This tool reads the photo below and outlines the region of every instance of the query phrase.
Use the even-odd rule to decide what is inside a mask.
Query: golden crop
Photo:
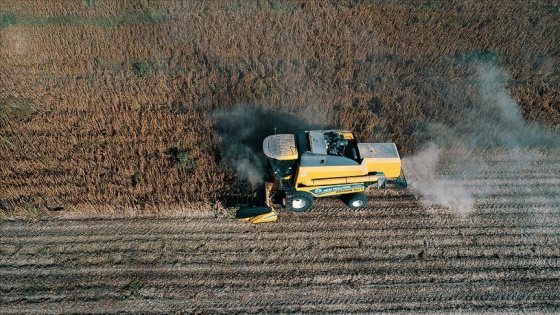
[[[472,64],[494,64],[506,69],[511,77],[507,85],[526,120],[560,128],[560,41],[558,4],[553,2],[509,1],[273,1],[35,1],[5,1],[0,8],[0,206],[3,210],[58,205],[70,208],[101,206],[148,209],[199,202],[213,202],[230,192],[236,176],[221,156],[213,112],[240,106],[298,117],[313,125],[334,126],[355,130],[364,141],[395,141],[402,153],[411,153],[418,144],[419,134],[426,121],[457,123],[456,111],[468,107],[475,96],[469,80],[478,69]]]

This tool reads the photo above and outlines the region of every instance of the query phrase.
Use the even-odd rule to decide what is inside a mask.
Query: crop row
[[[466,218],[456,217],[441,209],[433,213],[418,205],[414,196],[403,194],[402,208],[385,208],[372,205],[358,212],[342,207],[337,200],[321,200],[313,211],[303,214],[280,213],[280,222],[274,224],[252,225],[236,221],[225,213],[216,217],[203,216],[190,218],[77,220],[2,221],[0,273],[1,283],[0,312],[7,313],[43,312],[64,313],[77,312],[78,306],[91,305],[98,312],[139,312],[167,313],[174,312],[228,313],[242,312],[346,312],[442,312],[460,309],[473,311],[550,310],[558,309],[560,272],[558,268],[559,248],[557,209],[546,212],[552,219],[547,221],[534,220],[529,211],[497,207],[495,212],[483,207]],[[387,204],[396,197],[389,194]],[[372,199],[383,201],[381,194]]]
[[[488,275],[489,279],[463,282],[458,278],[440,282],[441,276],[426,274],[427,278],[419,277],[420,282],[409,282],[407,278],[393,277],[395,281],[403,278],[404,282],[370,282],[368,278],[355,277],[351,274],[317,275],[311,279],[303,273],[277,280],[275,272],[255,273],[261,278],[246,277],[253,270],[248,270],[231,278],[224,274],[220,279],[200,277],[176,272],[168,274],[157,273],[150,275],[153,271],[147,270],[145,274],[133,273],[105,277],[96,273],[92,283],[92,275],[83,275],[68,279],[62,278],[53,286],[43,283],[44,279],[38,279],[36,288],[25,285],[3,290],[2,302],[4,311],[37,307],[43,307],[44,303],[56,303],[57,308],[66,308],[73,304],[99,303],[94,309],[101,311],[104,307],[122,307],[130,299],[145,307],[148,302],[162,307],[159,312],[168,311],[170,302],[175,305],[189,302],[188,307],[206,309],[210,311],[262,308],[270,310],[286,311],[297,306],[304,309],[315,305],[317,311],[339,310],[345,304],[348,311],[373,310],[381,311],[396,310],[443,310],[455,308],[482,310],[486,307],[505,309],[509,307],[540,307],[551,310],[558,306],[559,291],[555,287],[556,280],[521,277],[514,273],[502,272],[503,278],[496,279],[493,274],[479,274],[483,278]],[[507,280],[508,275],[519,280]]]

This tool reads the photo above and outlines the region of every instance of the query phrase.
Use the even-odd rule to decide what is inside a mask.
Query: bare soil
[[[433,204],[429,205],[413,191],[381,191],[372,193],[367,208],[360,210],[348,210],[339,199],[319,199],[310,212],[301,214],[281,212],[278,223],[255,225],[238,222],[231,215],[209,213],[187,218],[81,219],[45,218],[39,221],[2,221],[0,228],[0,314],[42,313],[46,314],[105,313],[193,313],[198,314],[273,313],[552,313],[560,311],[560,199],[558,154],[537,152],[524,160],[509,160],[506,154],[487,157],[487,170],[460,178],[468,185],[476,200],[474,211],[463,215]],[[461,164],[478,163],[475,159],[463,158]],[[523,174],[511,171],[524,168]]]

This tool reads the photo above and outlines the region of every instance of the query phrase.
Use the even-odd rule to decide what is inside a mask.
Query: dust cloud
[[[224,109],[215,111],[212,115],[214,126],[218,139],[222,160],[239,176],[240,180],[249,182],[254,189],[265,181],[267,164],[266,158],[262,152],[262,141],[268,136],[275,133],[294,133],[299,129],[311,127],[306,121],[293,115],[272,110],[265,110],[249,106],[238,106],[231,109]]]
[[[419,194],[425,204],[433,206],[442,206],[450,209],[458,215],[465,216],[475,210],[477,197],[491,192],[492,188],[482,181],[476,184],[476,192],[462,180],[475,172],[489,169],[489,162],[476,152],[491,149],[513,162],[491,167],[495,174],[522,170],[513,169],[531,162],[531,154],[522,151],[527,148],[560,146],[559,136],[542,127],[526,122],[523,118],[518,105],[506,88],[510,78],[506,71],[494,64],[476,64],[474,74],[455,84],[451,89],[464,92],[452,97],[449,104],[445,104],[457,113],[457,119],[455,124],[434,121],[428,122],[422,135],[425,139],[423,147],[417,154],[403,159],[403,166],[411,188]],[[475,157],[477,163],[464,166],[461,162],[465,156]]]
[[[459,182],[451,180],[441,176],[436,175],[441,153],[440,148],[434,143],[429,143],[421,152],[413,156],[403,159],[403,163],[406,170],[409,182],[410,188],[420,193],[423,198],[422,201],[428,206],[435,204],[443,206],[452,209],[454,212],[463,216],[469,213],[474,207],[474,199],[466,187]]]

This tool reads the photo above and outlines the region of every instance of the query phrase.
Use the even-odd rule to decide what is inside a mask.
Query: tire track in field
[[[31,277],[37,280],[37,284],[3,287],[2,305],[58,303],[62,305],[97,300],[118,304],[125,298],[146,299],[171,291],[170,299],[179,299],[194,291],[207,291],[209,297],[201,300],[193,296],[200,304],[187,303],[199,307],[221,301],[212,311],[237,309],[240,296],[254,292],[252,288],[256,285],[283,296],[281,301],[266,299],[266,303],[254,303],[238,310],[247,311],[277,307],[285,311],[305,309],[313,304],[340,305],[354,305],[356,311],[406,311],[402,304],[406,299],[412,306],[408,309],[441,310],[446,308],[434,302],[453,301],[459,305],[469,305],[487,298],[487,292],[459,298],[439,294],[419,296],[418,285],[447,287],[457,282],[480,286],[485,284],[479,280],[506,281],[512,278],[528,283],[558,280],[557,252],[550,257],[537,253],[538,262],[526,258],[527,253],[500,258],[519,245],[530,245],[526,237],[523,242],[512,242],[506,235],[503,240],[488,240],[477,245],[492,246],[493,242],[505,248],[507,252],[492,252],[486,257],[478,253],[453,256],[448,254],[461,249],[465,252],[479,248],[474,244],[462,246],[464,236],[486,236],[503,232],[499,227],[489,232],[484,225],[459,234],[452,228],[440,233],[429,248],[438,249],[441,253],[425,252],[422,260],[417,255],[422,246],[417,235],[407,240],[407,228],[383,229],[385,238],[393,232],[401,230],[401,239],[389,240],[385,247],[371,244],[358,252],[350,248],[322,248],[306,247],[301,244],[317,242],[316,233],[302,230],[282,240],[290,244],[293,239],[299,239],[301,247],[294,250],[291,256],[279,255],[267,262],[263,260],[284,245],[281,240],[273,247],[243,246],[243,238],[232,248],[223,243],[213,249],[198,254],[188,247],[172,252],[189,255],[184,261],[174,262],[184,267],[158,268],[135,270],[130,266],[141,265],[141,261],[133,259],[110,269],[114,263],[108,260],[96,266],[79,268],[74,275],[71,268],[39,268],[11,273],[2,272],[2,278],[14,282]],[[193,227],[199,224],[199,220],[186,220],[179,222],[162,222],[161,230],[156,235],[139,233],[140,222],[122,224],[131,229],[131,234],[121,233],[121,240],[133,243],[145,242],[147,234],[153,241],[174,236],[179,243],[189,238],[175,232],[180,226]],[[322,225],[325,244],[336,244],[336,239],[349,240],[361,235],[362,230],[343,233],[348,230],[330,231],[330,225]],[[533,293],[517,292],[515,301],[538,305],[555,306],[545,301],[555,301],[557,294],[537,296]],[[343,283],[352,283],[363,291],[363,297],[357,298],[356,292],[349,294],[335,294],[336,298],[326,299],[312,293],[332,290],[333,285],[340,290],[351,290]],[[264,242],[279,239],[290,231],[278,231],[277,227],[285,228],[284,223],[265,228],[277,231],[265,239],[259,236],[256,227],[250,227],[256,232],[246,234]],[[111,241],[91,250],[91,255],[100,255],[100,247],[109,252],[121,252],[127,248],[119,241]],[[142,287],[137,292],[129,290],[131,279],[142,279]],[[59,248],[56,254],[65,253],[87,255],[88,251],[81,249],[68,250]],[[306,249],[319,255],[315,259],[307,260],[297,253]],[[493,307],[513,297],[495,294]],[[203,230],[196,234],[201,241],[225,242],[223,238],[205,239]],[[236,293],[227,298],[217,293],[227,286]],[[247,255],[242,254],[225,261],[219,257],[237,253],[245,248]],[[102,279],[87,286],[77,287],[69,283],[87,283],[90,278]],[[557,245],[553,228],[546,241]],[[387,290],[397,287],[400,299],[396,299]],[[422,233],[430,237],[434,232],[424,227]],[[67,236],[59,236],[58,242],[66,244]],[[97,223],[89,228],[102,234]],[[302,228],[322,226],[308,222]],[[512,236],[524,238],[528,233],[520,232]],[[447,261],[451,258],[458,259],[454,265]],[[292,296],[286,296],[286,291],[299,293]],[[304,280],[313,274],[315,281]],[[361,253],[366,259],[356,260]],[[408,297],[401,297],[404,289]],[[150,245],[143,250],[151,252]],[[235,233],[231,231],[228,236],[234,237]],[[165,234],[166,228],[173,233]],[[385,254],[376,254],[381,249]],[[29,296],[21,298],[23,292]],[[69,280],[60,282],[61,277]],[[32,254],[34,249],[26,249]],[[309,263],[302,268],[301,263]],[[51,245],[57,244],[51,239]]]

